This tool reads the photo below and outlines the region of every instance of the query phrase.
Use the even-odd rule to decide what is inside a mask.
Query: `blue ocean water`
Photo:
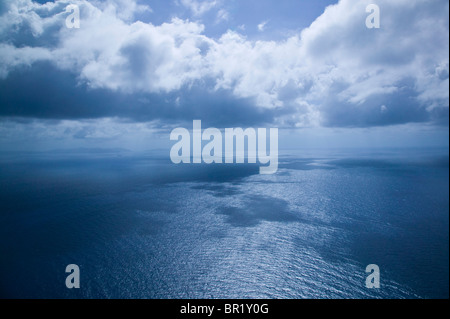
[[[93,152],[86,150],[40,153],[2,153],[0,160],[0,297],[5,298],[449,298],[449,149],[405,149],[401,150],[305,150],[281,154],[279,172],[274,175],[259,175],[259,166],[250,165],[173,165],[165,153],[136,154],[119,150]],[[366,289],[365,284],[367,264],[377,264],[381,271],[381,289]],[[78,264],[81,272],[81,289],[67,289],[65,285],[67,264]]]

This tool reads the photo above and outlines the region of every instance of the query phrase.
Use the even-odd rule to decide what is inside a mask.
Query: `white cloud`
[[[100,9],[105,12],[109,12],[113,15],[122,20],[127,21],[131,21],[137,14],[154,12],[150,6],[146,5],[139,4],[135,1],[123,0],[108,0],[101,2],[97,0],[92,3]]]
[[[180,0],[181,4],[186,7],[189,8],[194,16],[198,17],[209,11],[218,5],[218,1],[214,0],[201,1],[193,0]]]
[[[268,22],[269,21],[265,21],[257,25],[258,30],[261,32],[263,32],[264,31],[266,26]]]
[[[49,62],[53,58],[51,53],[49,49],[39,47],[35,48],[31,47],[25,47],[17,48],[11,45],[0,43],[0,57],[2,57],[2,61],[0,64],[0,78],[6,78],[10,70],[18,66],[31,66],[34,62],[38,61],[49,60]]]
[[[217,14],[216,21],[216,23],[219,23],[224,21],[228,21],[229,19],[229,12],[224,9],[220,9]]]
[[[82,0],[70,1],[81,7],[82,28],[77,30],[64,28],[64,8],[68,1],[42,5],[26,0],[16,1],[8,1],[9,11],[0,17],[0,36],[11,39],[0,44],[0,77],[5,78],[12,69],[22,65],[31,65],[37,61],[52,61],[61,69],[76,73],[80,80],[92,87],[131,92],[170,92],[206,79],[213,79],[216,89],[229,89],[238,98],[254,98],[258,106],[263,108],[296,110],[278,120],[288,125],[297,126],[320,125],[340,108],[351,106],[351,110],[359,112],[376,109],[378,114],[386,99],[401,97],[409,91],[408,102],[426,106],[430,112],[437,107],[448,107],[449,81],[448,2],[440,0],[393,1],[381,0],[377,2],[381,9],[382,28],[368,30],[365,25],[367,0],[358,1],[344,0],[330,7],[300,34],[281,41],[251,41],[241,34],[229,31],[216,40],[203,35],[204,26],[198,23],[176,19],[158,26],[132,20],[134,15],[150,8],[137,5],[135,1],[110,0],[102,4]],[[198,17],[217,5],[217,1],[180,0]],[[13,45],[27,29],[31,32],[39,45]],[[389,113],[394,113],[395,105],[389,105]],[[257,27],[262,32],[267,21]],[[221,19],[226,19],[227,13],[223,10]]]

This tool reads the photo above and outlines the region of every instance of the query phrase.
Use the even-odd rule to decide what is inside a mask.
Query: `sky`
[[[449,111],[449,0],[345,0],[335,1],[278,0],[161,0],[149,1],[123,0],[89,1],[83,0],[59,1],[3,0],[0,4],[0,150],[45,150],[84,147],[111,147],[138,150],[164,148],[170,145],[169,134],[171,129],[178,126],[190,128],[193,120],[202,120],[203,127],[278,127],[280,131],[280,148],[295,149],[306,147],[448,147]],[[380,7],[380,28],[366,28],[367,6],[373,3]],[[80,7],[80,28],[66,28],[66,18],[70,15],[65,9],[70,3]]]

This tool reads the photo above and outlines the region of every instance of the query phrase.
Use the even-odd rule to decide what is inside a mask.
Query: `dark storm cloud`
[[[252,126],[258,123],[272,123],[277,114],[275,110],[262,109],[257,107],[252,99],[237,98],[225,90],[213,91],[212,87],[204,82],[202,86],[198,85],[188,88],[184,88],[174,93],[159,94],[139,93],[129,94],[111,91],[107,89],[91,89],[84,84],[78,82],[75,76],[69,72],[60,70],[48,63],[42,62],[34,64],[31,68],[22,68],[11,72],[7,79],[0,80],[0,116],[11,117],[49,119],[90,119],[106,117],[118,117],[138,122],[143,122],[155,120],[163,120],[167,123],[192,122],[193,119],[202,119],[206,125],[221,127],[232,125]]]

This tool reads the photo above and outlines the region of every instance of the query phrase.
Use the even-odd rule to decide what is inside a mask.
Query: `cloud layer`
[[[40,4],[27,0],[6,0],[0,7],[0,116],[68,119],[85,118],[121,117],[139,121],[187,121],[200,118],[214,125],[272,123],[289,127],[327,126],[332,127],[366,127],[421,122],[448,124],[449,86],[449,33],[448,0],[376,1],[381,10],[381,29],[368,29],[365,24],[367,15],[365,7],[374,1],[341,0],[338,4],[331,6],[306,29],[296,35],[275,41],[251,40],[242,33],[230,30],[217,38],[207,37],[204,33],[206,26],[195,20],[213,7],[220,11],[220,1],[180,1],[192,13],[193,21],[175,18],[160,25],[138,21],[135,17],[144,12],[151,13],[153,9],[133,1],[62,1]],[[81,12],[81,29],[68,29],[65,25],[67,4],[78,4]]]

